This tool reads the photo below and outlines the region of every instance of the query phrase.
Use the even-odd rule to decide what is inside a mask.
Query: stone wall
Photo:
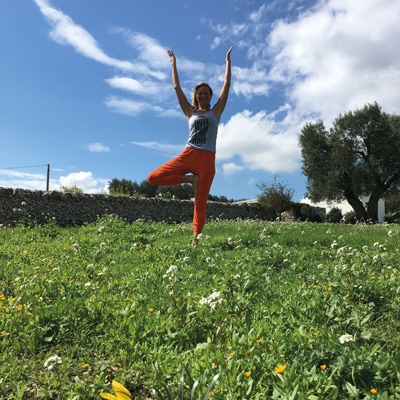
[[[86,194],[70,192],[52,191],[35,191],[11,188],[0,188],[0,226],[12,226],[29,221],[35,223],[42,224],[52,220],[61,226],[74,225],[79,225],[96,221],[100,217],[107,214],[117,215],[128,222],[132,222],[139,219],[150,221],[161,221],[169,223],[191,222],[193,215],[193,202],[188,200],[172,200],[149,198],[151,199],[120,196],[112,196],[101,194]],[[268,220],[273,218],[268,212],[257,204],[209,202],[207,208],[207,220],[259,219]]]

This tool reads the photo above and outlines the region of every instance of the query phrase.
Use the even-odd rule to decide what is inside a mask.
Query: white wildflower
[[[45,361],[44,366],[46,368],[49,370],[53,370],[56,366],[57,365],[62,363],[62,359],[58,356],[51,356]]]
[[[169,278],[167,279],[171,280],[173,279],[176,274],[177,276],[178,271],[178,267],[174,265],[172,265],[172,267],[171,265],[163,276],[164,280],[165,279]]]
[[[354,342],[354,339],[352,335],[348,334],[345,334],[341,336],[340,335],[339,342],[342,344],[350,342]]]
[[[201,299],[199,302],[199,304],[200,306],[207,305],[211,307],[213,309],[215,309],[217,305],[221,304],[223,300],[220,296],[221,296],[220,292],[219,292],[214,289],[213,291],[207,298],[203,297]]]

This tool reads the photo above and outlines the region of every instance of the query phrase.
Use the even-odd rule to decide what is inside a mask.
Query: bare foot
[[[193,238],[191,244],[192,247],[196,247],[197,243],[201,236],[201,232],[200,234],[196,232],[194,232]]]

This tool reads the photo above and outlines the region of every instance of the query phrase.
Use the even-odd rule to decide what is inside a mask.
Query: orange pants
[[[193,228],[193,233],[201,233],[205,224],[206,216],[206,207],[209,193],[215,174],[215,153],[206,151],[189,148],[185,148],[181,154],[159,167],[149,174],[148,179],[149,183],[156,186],[167,186],[181,184],[183,175],[191,173],[198,177],[198,187],[197,196],[194,203]]]

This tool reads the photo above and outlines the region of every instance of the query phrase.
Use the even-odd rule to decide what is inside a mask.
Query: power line
[[[0,169],[8,170],[13,169],[30,168],[46,166],[50,165],[48,164],[43,164],[41,165],[26,166],[22,166],[12,167],[4,168],[0,167]]]

